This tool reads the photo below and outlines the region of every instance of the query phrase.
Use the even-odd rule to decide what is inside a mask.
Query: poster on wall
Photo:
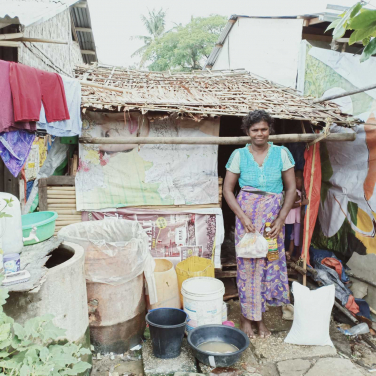
[[[124,208],[108,212],[83,212],[83,221],[98,220],[110,218],[116,218],[137,221],[142,225],[149,238],[149,250],[154,258],[166,258],[173,262],[174,265],[192,256],[197,256],[212,259],[217,267],[220,267],[220,248],[224,238],[223,219],[221,209],[211,209],[206,213],[192,212],[194,213],[182,212],[154,212],[150,210],[142,209],[128,209]]]
[[[76,177],[76,192],[77,210],[93,210],[133,206],[166,205],[193,205],[218,203],[217,145],[184,145],[150,144],[146,145],[128,144],[79,144],[80,157],[79,168]],[[87,112],[83,120],[83,137],[108,137],[112,138],[125,137],[202,137],[219,136],[219,119],[211,119],[198,122],[192,119],[167,116],[156,118],[151,118],[137,112],[111,113]]]
[[[319,226],[316,226],[313,241],[316,247],[338,251],[350,257],[353,251],[361,254],[376,253],[376,102],[376,89],[361,93],[334,100],[344,112],[354,115],[365,122],[350,129],[334,125],[330,128],[332,133],[356,133],[356,139],[352,142],[326,142],[321,144],[322,185],[320,207],[319,214]],[[340,93],[369,85],[370,77],[375,76],[376,66],[376,58],[371,58],[365,63],[359,63],[359,56],[318,48],[305,44],[304,94],[318,97]]]

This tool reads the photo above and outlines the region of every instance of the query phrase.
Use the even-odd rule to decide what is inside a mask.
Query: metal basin
[[[212,367],[227,367],[232,365],[240,359],[241,355],[249,346],[250,342],[247,336],[239,329],[222,325],[204,325],[191,330],[188,337],[188,342],[191,347],[196,358],[202,363]],[[210,341],[219,341],[234,345],[239,349],[237,352],[222,354],[206,352],[199,349],[198,348],[201,344]]]

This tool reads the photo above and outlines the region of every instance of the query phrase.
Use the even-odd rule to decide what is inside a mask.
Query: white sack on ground
[[[292,327],[285,340],[286,343],[301,345],[333,346],[329,333],[330,320],[335,298],[335,286],[333,285],[322,287],[316,290],[312,290],[294,281],[292,285],[292,290],[294,297],[294,318]]]

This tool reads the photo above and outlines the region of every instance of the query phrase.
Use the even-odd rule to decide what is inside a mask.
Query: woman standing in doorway
[[[257,328],[259,336],[263,338],[270,336],[270,332],[263,322],[263,315],[267,303],[273,306],[277,306],[289,303],[289,292],[285,252],[284,247],[284,227],[285,219],[294,203],[296,191],[294,169],[294,160],[287,148],[275,145],[267,140],[272,130],[273,119],[266,111],[257,110],[249,113],[243,120],[242,129],[251,138],[251,143],[233,152],[226,166],[227,171],[224,184],[224,196],[229,206],[236,216],[235,233],[235,244],[239,242],[246,232],[258,232],[263,234],[266,221],[272,223],[270,236],[277,239],[279,259],[274,261],[268,261],[267,258],[255,259],[237,258],[237,282],[242,313],[241,320],[241,329],[251,338],[255,337],[254,329]],[[234,189],[238,180],[241,188],[239,195],[235,198]],[[283,199],[283,184],[285,188],[285,199]]]

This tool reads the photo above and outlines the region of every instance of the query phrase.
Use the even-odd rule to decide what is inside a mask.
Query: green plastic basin
[[[39,241],[36,241],[35,239],[24,241],[24,245],[29,245],[38,243],[46,240],[53,236],[55,229],[55,222],[58,216],[57,212],[49,211],[44,211],[40,212],[36,212],[27,214],[21,216],[22,222],[23,237],[28,238],[34,226],[37,228],[36,235]]]

